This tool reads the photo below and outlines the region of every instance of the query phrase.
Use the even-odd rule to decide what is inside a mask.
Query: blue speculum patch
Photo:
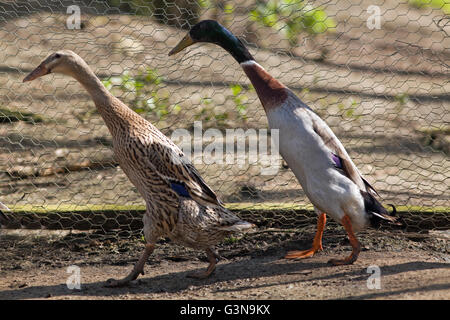
[[[172,182],[171,184],[171,188],[179,195],[185,197],[190,197],[189,193],[186,188],[184,184],[180,183]]]

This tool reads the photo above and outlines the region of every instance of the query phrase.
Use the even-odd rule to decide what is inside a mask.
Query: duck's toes
[[[126,278],[118,280],[116,279],[112,279],[112,278],[107,280],[104,286],[106,287],[113,288],[123,287],[129,285],[131,280],[130,280]]]
[[[122,279],[117,280],[112,278],[107,280],[105,284],[105,287],[115,288],[119,287],[123,287],[128,285],[133,281],[137,279],[140,274],[144,275],[143,267],[143,265],[141,269],[140,266],[139,264],[138,268],[134,268],[132,272],[129,275]]]
[[[290,251],[286,254],[284,258],[287,259],[302,259],[311,257],[315,254],[317,250],[313,249],[308,249],[310,250],[296,251]]]
[[[207,270],[201,272],[191,273],[187,275],[188,278],[203,279],[207,278],[215,271],[218,260],[220,256],[212,248],[208,248],[206,251],[209,263]]]
[[[210,273],[207,269],[206,271],[198,272],[191,273],[186,276],[186,277],[196,279],[205,279],[209,277],[214,271],[215,270],[210,271]]]
[[[191,273],[186,276],[189,278],[200,279],[204,279],[207,278],[215,271],[216,267],[217,260],[215,258],[214,262],[211,262],[208,267],[206,271],[197,272]]]
[[[346,265],[353,264],[354,261],[352,261],[348,259],[331,259],[327,262],[335,266]]]
[[[357,260],[359,252],[359,250],[354,250],[350,256],[344,259],[331,259],[327,262],[335,266],[344,265],[348,265],[352,264]]]

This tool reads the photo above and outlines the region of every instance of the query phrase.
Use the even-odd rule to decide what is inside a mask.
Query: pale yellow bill
[[[189,34],[187,34],[169,53],[168,55],[170,56],[177,53],[181,51],[187,47],[195,43],[195,41],[191,38]]]

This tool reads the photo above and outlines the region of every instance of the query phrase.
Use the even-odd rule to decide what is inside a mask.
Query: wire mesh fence
[[[284,228],[315,224],[315,218],[308,200],[291,171],[280,157],[261,158],[251,159],[251,141],[270,144],[266,117],[255,91],[238,64],[222,49],[213,45],[193,46],[186,55],[171,57],[167,54],[193,24],[204,19],[216,19],[241,38],[261,65],[270,73],[289,87],[327,122],[341,140],[362,173],[379,192],[383,202],[396,204],[408,227],[416,231],[449,228],[449,111],[450,7],[449,1],[303,1],[299,0],[239,1],[214,0],[108,1],[0,1],[0,132],[0,200],[14,210],[4,228],[91,230],[122,230],[126,235],[140,229],[144,203],[141,197],[117,164],[111,149],[110,134],[87,93],[75,80],[59,75],[53,75],[25,85],[22,78],[51,53],[63,49],[73,50],[86,61],[111,92],[183,147],[210,186],[228,206],[246,219],[264,227]],[[245,135],[242,157],[226,162],[228,148],[239,150],[239,142],[228,143],[227,137],[238,130]],[[190,140],[180,139],[180,132],[189,134]]]

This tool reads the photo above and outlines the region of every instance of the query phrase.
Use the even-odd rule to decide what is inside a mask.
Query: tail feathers
[[[219,227],[219,230],[234,232],[243,232],[256,227],[254,224],[244,221],[240,221],[231,225],[223,226]]]
[[[392,223],[397,224],[398,222],[398,218],[387,214],[378,213],[371,211],[369,213],[378,218]]]
[[[0,211],[4,210],[9,211],[11,210],[7,207],[7,206],[0,202]]]
[[[2,203],[0,201],[0,221],[4,221],[3,222],[10,220],[8,218],[2,211],[10,211],[10,209]]]
[[[361,191],[364,201],[366,212],[368,213],[371,224],[375,227],[378,227],[382,221],[388,222],[388,223],[396,225],[403,225],[399,220],[399,218],[395,216],[396,212],[396,209],[394,205],[389,205],[393,208],[392,213],[389,213],[381,204],[378,200],[376,200],[372,194],[367,192]]]

